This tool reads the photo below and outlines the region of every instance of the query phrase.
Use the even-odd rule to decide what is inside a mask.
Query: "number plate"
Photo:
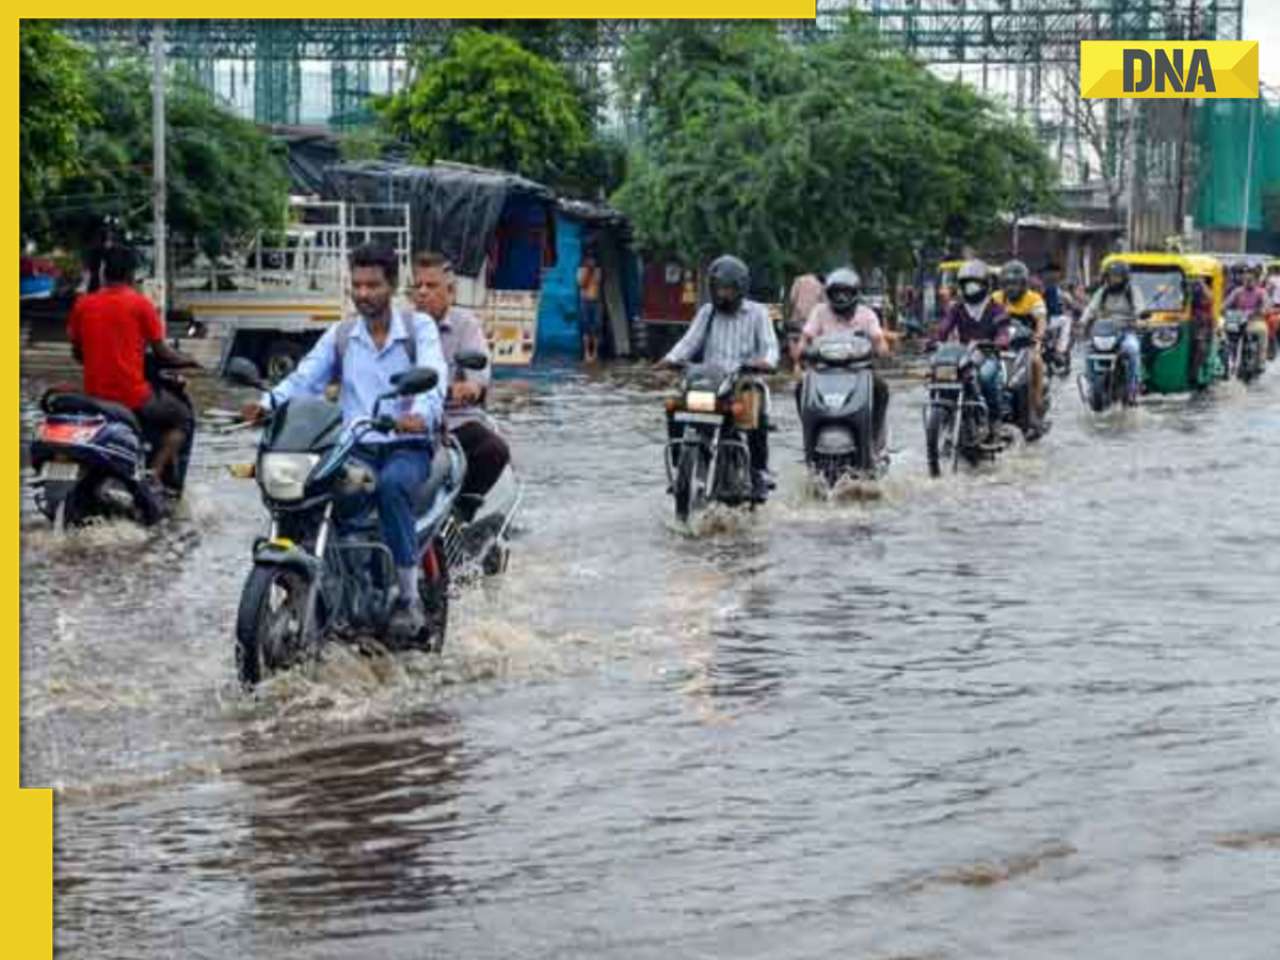
[[[677,413],[674,417],[675,421],[679,423],[691,423],[718,426],[723,422],[723,417],[711,414],[691,413]]]
[[[80,472],[80,465],[74,462],[50,461],[44,464],[41,470],[40,479],[49,481],[62,482],[73,482],[77,480]]]
[[[957,367],[949,365],[939,365],[934,368],[933,373],[934,380],[938,382],[953,382],[957,380],[958,372]]]

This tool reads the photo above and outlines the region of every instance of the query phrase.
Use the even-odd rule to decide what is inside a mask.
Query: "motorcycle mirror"
[[[224,377],[231,382],[240,385],[266,389],[265,385],[261,379],[257,366],[253,361],[242,357],[237,357],[229,360],[225,369]]]
[[[465,370],[476,371],[484,370],[489,365],[489,358],[484,352],[474,351],[462,351],[455,355],[454,361],[457,366]]]
[[[391,382],[395,389],[396,396],[410,396],[425,393],[435,388],[439,379],[437,371],[431,368],[421,367],[416,367],[397,374],[391,378]]]

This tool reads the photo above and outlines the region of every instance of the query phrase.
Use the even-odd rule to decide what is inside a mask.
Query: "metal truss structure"
[[[1087,177],[1089,162],[1080,160],[1080,122],[1073,86],[1081,39],[1237,39],[1241,36],[1244,0],[818,0],[816,20],[784,22],[787,33],[802,42],[833,29],[851,9],[870,17],[884,37],[941,71],[958,74],[985,90],[1004,97],[1014,111],[1032,123],[1066,166],[1082,167],[1078,174]],[[371,76],[377,71],[386,90],[406,74],[414,49],[442,45],[451,31],[474,20],[176,20],[165,23],[170,58],[187,64],[208,88],[233,102],[243,113],[262,123],[296,124],[303,120],[301,106],[309,83],[328,83],[321,101],[328,110],[320,123],[342,129],[368,120],[364,102],[373,90]],[[541,29],[557,58],[586,71],[615,59],[637,20],[570,21],[539,29],[521,21],[520,31],[534,38]],[[134,20],[63,20],[60,28],[94,45],[144,46],[150,39],[149,22]],[[1106,150],[1092,150],[1094,164],[1115,166],[1116,134],[1110,132]],[[304,74],[303,63],[328,64],[327,74]],[[1105,121],[1110,130],[1119,127],[1113,109]]]

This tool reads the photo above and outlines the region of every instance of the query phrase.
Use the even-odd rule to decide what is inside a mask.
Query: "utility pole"
[[[1251,187],[1253,172],[1253,160],[1256,126],[1259,109],[1263,101],[1260,97],[1253,101],[1248,101],[1251,110],[1247,154],[1246,172],[1244,183],[1242,223],[1240,233],[1240,253],[1247,253],[1247,241],[1251,194]]]
[[[167,300],[166,159],[165,69],[164,27],[162,21],[158,20],[153,23],[153,132],[153,260],[158,310],[162,319],[167,316]]]

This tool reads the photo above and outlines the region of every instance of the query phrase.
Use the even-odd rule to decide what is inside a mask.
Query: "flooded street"
[[[661,379],[620,368],[500,386],[494,409],[510,440],[527,489],[508,575],[457,598],[444,655],[374,660],[333,649],[321,665],[275,678],[252,698],[234,686],[233,624],[253,540],[266,523],[255,484],[230,477],[225,466],[252,457],[248,432],[198,436],[185,518],[152,535],[118,524],[56,540],[27,498],[22,525],[22,784],[55,787],[55,945],[65,957],[592,957],[1127,958],[1274,957],[1280,938],[1280,507],[1280,371],[1248,390],[1222,386],[1208,403],[1171,402],[1093,422],[1069,383],[1057,382],[1051,435],[979,472],[927,479],[918,380],[895,380],[890,422],[896,454],[880,501],[824,503],[806,499],[791,393],[775,389],[777,495],[755,516],[720,516],[694,535],[676,528],[663,487]],[[205,388],[203,406],[234,407],[244,394]]]

